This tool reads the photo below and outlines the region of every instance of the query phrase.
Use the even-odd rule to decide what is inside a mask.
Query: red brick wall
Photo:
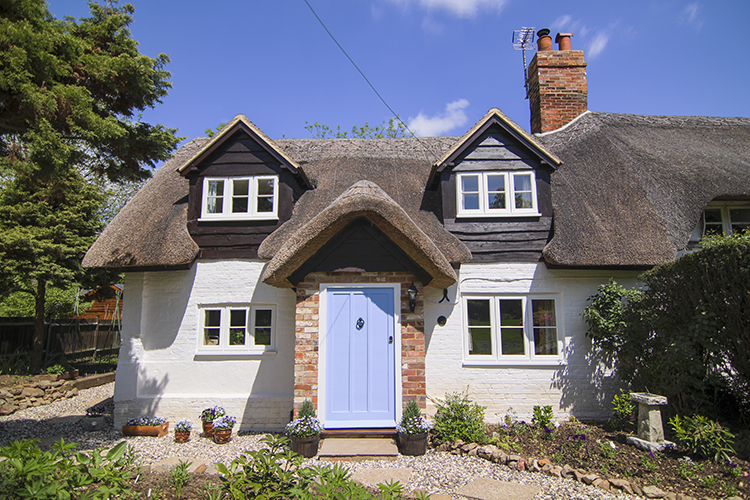
[[[425,367],[425,348],[423,306],[423,286],[412,274],[405,272],[382,272],[380,273],[312,273],[297,285],[297,299],[295,333],[294,404],[295,413],[305,399],[310,399],[317,409],[319,345],[318,330],[320,313],[319,308],[320,283],[401,283],[401,362],[402,398],[404,404],[410,399],[416,399],[422,408],[426,408]],[[407,290],[413,281],[419,290],[414,313],[409,311]]]
[[[538,51],[529,66],[529,97],[531,113],[531,133],[539,133],[555,130],[565,125],[587,110],[587,87],[586,64],[583,51]]]

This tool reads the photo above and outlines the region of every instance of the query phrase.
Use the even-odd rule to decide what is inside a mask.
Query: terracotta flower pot
[[[225,444],[229,442],[231,438],[232,433],[232,429],[213,429],[213,439],[215,443],[220,444]]]
[[[203,422],[202,424],[204,437],[208,438],[212,438],[214,434],[213,425],[213,421],[209,421],[207,422]]]
[[[179,443],[185,443],[189,441],[190,433],[190,431],[177,431],[176,429],[175,434],[175,441]]]
[[[303,437],[290,436],[290,449],[302,457],[309,458],[316,456],[318,452],[319,443],[320,439],[320,435],[314,435],[316,436]]]
[[[413,435],[399,433],[398,436],[399,450],[401,454],[413,456],[423,455],[426,453],[427,441],[427,432]]]
[[[122,431],[123,435],[136,436],[149,436],[162,437],[168,435],[168,430],[169,422],[166,422],[161,425],[155,426],[130,426],[126,425],[122,427]]]

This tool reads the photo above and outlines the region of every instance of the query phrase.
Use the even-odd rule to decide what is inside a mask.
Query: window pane
[[[705,222],[708,224],[715,223],[721,224],[722,220],[721,213],[721,209],[706,209],[704,214],[705,218]]]
[[[501,335],[502,355],[522,355],[525,353],[523,328],[501,328]]]
[[[514,190],[517,192],[531,192],[531,176],[528,174],[515,174],[514,177]]]
[[[204,345],[214,345],[218,346],[220,337],[220,329],[216,328],[217,329],[211,328],[204,328]]]
[[[506,207],[505,198],[505,194],[501,192],[499,193],[488,193],[488,207],[495,209],[503,209]]]
[[[522,300],[518,299],[500,299],[501,326],[523,326],[523,313]]]
[[[491,328],[469,328],[470,339],[469,352],[470,355],[492,355],[491,332]]]
[[[245,345],[245,336],[246,330],[243,328],[231,328],[229,332],[229,345]]]
[[[557,328],[534,328],[534,347],[536,355],[557,355]]]
[[[532,199],[532,193],[515,193],[515,207],[518,209],[524,208],[528,209],[533,208]]]
[[[546,300],[532,300],[532,306],[533,326],[556,326],[555,307],[555,301],[551,298]]]
[[[271,328],[255,328],[255,345],[271,345]]]
[[[505,191],[505,177],[502,175],[487,175],[487,180],[488,192]]]
[[[479,192],[478,181],[478,176],[461,176],[462,189],[461,189],[463,193],[470,192]]]
[[[258,179],[258,195],[274,195],[274,179]]]
[[[249,181],[246,179],[242,180],[233,180],[233,195],[238,196],[248,196]]]
[[[223,198],[209,198],[205,201],[207,201],[207,209],[208,213],[222,213],[222,208]]]
[[[269,327],[273,324],[271,322],[272,320],[272,310],[265,310],[259,309],[255,311],[255,327]]]
[[[490,315],[490,302],[486,299],[481,300],[467,300],[467,313],[469,326],[491,326]]]
[[[262,213],[273,213],[273,198],[269,197],[259,197],[257,201],[257,212]]]
[[[479,210],[479,194],[463,194],[463,208],[466,210]]]
[[[223,191],[224,181],[218,180],[212,180],[208,182],[208,191],[207,196],[215,197],[216,196],[223,196]]]
[[[247,197],[243,198],[232,198],[232,213],[248,213],[248,198]]]
[[[220,334],[221,312],[220,310],[206,310],[204,314],[204,337],[203,341],[204,345],[219,345],[220,341]]]
[[[744,208],[739,208],[735,209],[729,209],[730,215],[731,226],[733,232],[740,232],[750,227],[750,209]]]
[[[219,327],[221,318],[221,310],[205,310],[205,327]]]
[[[239,310],[230,310],[230,327],[246,327],[246,309],[241,309]]]

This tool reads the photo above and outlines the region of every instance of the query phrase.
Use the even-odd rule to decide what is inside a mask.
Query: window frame
[[[197,354],[263,354],[276,352],[276,326],[277,320],[276,305],[270,304],[203,304],[198,306],[197,333]],[[270,343],[268,344],[255,345],[256,313],[260,310],[271,310]],[[245,345],[230,345],[230,331],[232,327],[230,323],[231,311],[245,310]],[[214,310],[220,310],[219,337],[219,345],[205,345],[204,340],[204,329],[209,327],[206,323],[206,312]]]
[[[278,220],[279,179],[278,175],[258,175],[254,176],[233,176],[219,177],[215,176],[203,177],[201,203],[201,213],[199,221],[231,220]],[[223,181],[222,212],[208,213],[208,186],[211,181]],[[232,203],[234,198],[242,198],[246,196],[233,196],[235,181],[248,181],[248,212],[232,212]],[[273,180],[273,195],[258,195],[258,185],[260,180]],[[272,199],[273,208],[272,212],[258,212],[257,207],[258,196]]]
[[[553,365],[558,366],[565,363],[564,351],[565,343],[562,303],[562,294],[550,293],[548,294],[465,294],[462,298],[463,320],[462,330],[463,356],[465,366],[510,365]],[[523,313],[523,332],[524,354],[501,354],[500,300],[521,300]],[[557,354],[535,354],[533,314],[533,300],[550,300],[554,301],[557,344]],[[470,354],[471,346],[471,341],[468,311],[468,304],[469,300],[487,300],[490,304],[490,328],[491,354]]]
[[[504,171],[484,171],[456,172],[456,195],[457,217],[536,217],[541,216],[538,210],[538,204],[536,180],[536,172],[532,170],[508,170]],[[487,203],[489,192],[489,179],[493,176],[502,176],[505,188],[506,208],[489,208]],[[516,208],[515,203],[515,176],[530,176],[531,192],[531,208]],[[464,209],[464,193],[474,193],[474,191],[463,191],[463,178],[478,177],[479,209]]]
[[[734,201],[711,202],[705,207],[701,214],[701,218],[691,234],[690,238],[689,245],[695,245],[699,243],[701,239],[706,236],[706,210],[721,210],[721,223],[723,235],[730,235],[733,233],[732,228],[732,223],[730,211],[734,209],[746,209],[750,210],[750,201],[742,200],[732,200]]]

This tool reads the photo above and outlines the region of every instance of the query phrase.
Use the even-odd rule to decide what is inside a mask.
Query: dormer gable
[[[447,151],[433,166],[428,187],[440,192],[444,226],[470,249],[473,261],[538,261],[550,234],[552,217],[551,174],[562,162],[539,142],[497,109],[493,108]]]

